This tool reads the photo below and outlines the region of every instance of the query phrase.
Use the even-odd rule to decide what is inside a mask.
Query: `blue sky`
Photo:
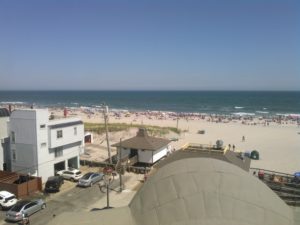
[[[0,90],[300,90],[300,2],[289,0],[255,0],[247,1],[243,0],[171,1],[143,1],[109,0],[105,1],[75,0],[28,1],[0,0]]]

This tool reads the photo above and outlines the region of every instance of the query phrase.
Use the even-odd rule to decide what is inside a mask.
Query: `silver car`
[[[46,203],[41,199],[36,199],[38,200],[22,200],[16,203],[6,214],[6,220],[11,221],[19,221],[23,219],[23,215],[28,216],[29,216],[40,210],[45,208],[46,207]]]
[[[86,173],[83,177],[79,179],[78,186],[89,187],[87,186],[92,186],[93,184],[98,182],[102,180],[103,178],[103,173],[99,173],[89,172],[90,173]]]

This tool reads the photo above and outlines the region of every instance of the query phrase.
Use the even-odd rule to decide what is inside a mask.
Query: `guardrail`
[[[271,189],[283,200],[289,205],[296,206],[300,206],[300,183],[296,182],[294,176],[290,174],[275,171],[262,169],[258,168],[250,168],[254,175],[256,176],[263,182]]]

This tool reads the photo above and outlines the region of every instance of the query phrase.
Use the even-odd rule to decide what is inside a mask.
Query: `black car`
[[[48,192],[57,192],[59,191],[61,186],[64,182],[64,181],[63,177],[59,176],[53,176],[49,177],[45,185],[45,191]]]

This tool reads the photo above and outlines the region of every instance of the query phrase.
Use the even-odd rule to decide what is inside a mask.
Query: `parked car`
[[[68,170],[64,170],[60,171],[57,172],[57,175],[61,176],[65,179],[73,181],[78,181],[82,176],[82,172],[77,169],[69,168]]]
[[[52,176],[48,178],[46,183],[45,186],[45,191],[48,192],[56,192],[54,191],[58,192],[59,191],[61,186],[64,182],[64,180],[62,176]]]
[[[19,221],[23,219],[23,215],[28,216],[29,216],[45,208],[46,207],[46,203],[41,199],[36,199],[38,200],[22,200],[16,203],[6,214],[6,220],[15,222]]]
[[[86,173],[83,177],[79,179],[78,184],[78,186],[82,186],[84,187],[91,186],[95,183],[99,182],[100,181],[103,179],[103,173],[99,173],[89,172],[90,173]]]
[[[0,207],[3,209],[7,209],[11,207],[16,204],[18,200],[17,199],[15,195],[7,191],[0,191]]]

